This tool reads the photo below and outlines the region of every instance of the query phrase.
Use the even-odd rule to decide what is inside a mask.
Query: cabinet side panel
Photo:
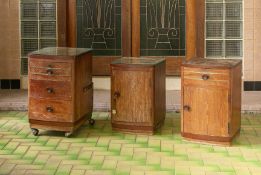
[[[165,62],[163,62],[155,67],[155,74],[154,72],[155,80],[155,85],[154,94],[155,100],[154,98],[155,103],[154,108],[154,115],[155,113],[154,120],[156,126],[158,124],[165,119],[166,109],[166,88],[165,81],[166,83],[165,70]]]
[[[231,129],[230,133],[232,136],[237,133],[240,128],[241,124],[241,104],[242,80],[242,64],[240,64],[232,70],[232,80],[231,87],[232,85],[231,92],[232,96],[231,97],[232,102],[231,113],[232,113],[231,120]]]
[[[181,70],[181,108],[180,106],[181,114],[181,132],[185,132],[184,129],[184,112],[183,108],[184,104],[184,68],[182,65]]]
[[[79,59],[77,57],[75,70],[76,74],[75,76],[76,82],[75,92],[76,98],[76,120],[77,120],[83,116],[92,112],[93,104],[93,100],[92,73],[92,58],[91,53],[90,53],[82,55]]]

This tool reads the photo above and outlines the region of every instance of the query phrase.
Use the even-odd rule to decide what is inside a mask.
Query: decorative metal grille
[[[242,0],[206,0],[206,57],[242,57],[243,53],[242,51],[243,47],[242,45],[243,41],[242,40],[243,36],[242,5]]]
[[[77,46],[82,47],[93,48],[94,50],[93,54],[96,55],[112,56],[121,55],[121,0],[77,0]]]
[[[20,0],[21,32],[21,74],[26,76],[28,72],[27,68],[28,62],[27,57],[28,53],[45,47],[56,46],[56,0]]]
[[[141,0],[141,41],[141,56],[185,56],[185,0]]]

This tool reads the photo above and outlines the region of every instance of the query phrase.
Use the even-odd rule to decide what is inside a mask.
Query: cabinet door
[[[151,71],[132,71],[112,70],[112,80],[111,103],[113,112],[112,121],[118,122],[135,123],[135,125],[139,125],[139,123],[144,123],[141,125],[148,125],[152,122],[153,92],[153,80],[152,82],[153,75]]]
[[[229,111],[228,106],[229,106],[228,101],[228,91],[224,89],[212,88],[205,88],[184,86],[183,89],[183,129],[185,133],[189,133],[201,135],[216,136],[228,136],[228,115]]]

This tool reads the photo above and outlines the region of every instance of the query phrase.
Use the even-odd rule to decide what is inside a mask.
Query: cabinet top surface
[[[193,67],[197,67],[214,68],[231,68],[237,66],[237,65],[242,63],[242,60],[238,59],[209,59],[199,58],[195,58],[188,61],[183,62],[182,65],[184,66]]]
[[[73,57],[81,55],[88,52],[92,51],[92,49],[86,48],[77,48],[61,47],[47,47],[49,48],[44,48],[33,52],[28,55],[30,56],[37,55],[54,56],[64,56]]]
[[[119,59],[118,59],[112,62],[112,65],[135,65],[148,66],[152,66],[160,63],[166,60],[162,58],[150,58],[134,57],[124,57]]]

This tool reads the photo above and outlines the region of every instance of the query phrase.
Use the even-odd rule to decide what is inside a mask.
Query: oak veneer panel
[[[184,96],[184,106],[190,106],[190,111],[184,111],[184,118],[183,120],[184,124],[184,128],[183,132],[187,133],[191,133],[200,135],[221,136],[228,136],[227,124],[228,122],[228,101],[223,99],[228,99],[228,92],[221,89],[214,89],[204,88],[192,86],[185,86],[183,90]]]
[[[182,64],[182,78],[181,76],[182,84],[182,117],[181,121],[182,125],[181,131],[184,138],[227,145],[231,144],[232,140],[240,130],[241,112],[241,82],[242,60],[233,60],[225,59],[227,60],[204,59],[196,58]]]
[[[165,90],[165,60],[145,58],[123,58],[118,60],[123,60],[128,59],[130,62],[121,63],[117,60],[112,63],[111,66],[112,75],[111,82],[111,104],[112,126],[114,130],[117,130],[127,132],[148,133],[152,134],[159,127],[163,124],[165,118],[166,106],[165,101],[166,97]],[[145,64],[140,63],[139,60],[153,60],[152,64],[149,63]]]
[[[30,127],[38,129],[39,128],[63,131],[71,133],[80,126],[88,119],[90,119],[92,113],[93,103],[92,67],[92,55],[91,50],[87,49],[56,47],[54,48],[46,48],[32,53],[29,57],[29,117]]]

